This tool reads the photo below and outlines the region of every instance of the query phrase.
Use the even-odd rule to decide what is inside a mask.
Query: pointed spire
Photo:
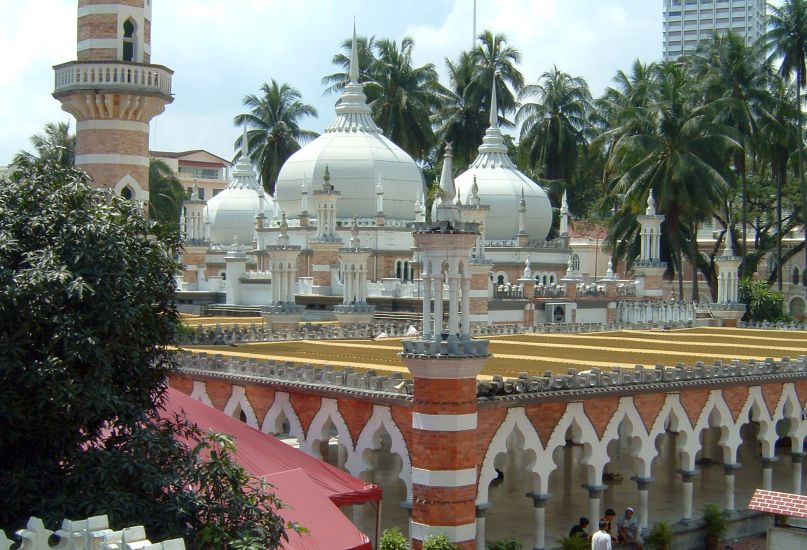
[[[496,88],[496,77],[500,74],[496,70],[493,77],[491,99],[490,106],[489,123],[491,128],[498,128],[498,106]]]
[[[451,205],[455,197],[456,193],[453,177],[453,168],[452,163],[453,155],[451,145],[448,141],[446,145],[440,181],[440,187],[442,198],[442,204]]]
[[[240,158],[244,159],[248,159],[248,145],[247,128],[246,124],[243,129],[242,141],[241,145],[240,154]]]
[[[478,195],[479,187],[478,187],[476,174],[474,174],[473,179],[471,190],[471,202],[470,202],[472,206],[480,206],[480,199]]]
[[[331,177],[329,171],[329,167],[326,163],[323,179],[323,191],[328,192],[333,190],[333,186],[330,185],[330,181]]]
[[[656,203],[653,190],[651,190],[648,196],[647,203],[646,215],[651,216],[656,216]]]
[[[456,193],[456,198],[455,205],[458,206],[462,206],[461,193],[459,186],[457,186]]]
[[[521,193],[521,197],[519,203],[519,212],[525,212],[526,210],[526,205],[524,188],[522,187]]]
[[[356,249],[361,248],[361,242],[359,236],[359,231],[357,222],[357,218],[355,215],[353,218],[353,222],[351,230],[350,248]]]
[[[359,71],[358,54],[356,32],[356,28],[355,17],[354,19],[351,53],[349,73],[349,78],[351,83],[358,83],[359,77]]]
[[[569,213],[569,207],[567,197],[567,192],[568,191],[564,190],[562,198],[561,213],[563,215],[568,215]]]
[[[288,225],[286,217],[286,213],[284,209],[281,214],[280,231],[277,241],[279,245],[284,246],[288,246],[289,242],[288,231]]]

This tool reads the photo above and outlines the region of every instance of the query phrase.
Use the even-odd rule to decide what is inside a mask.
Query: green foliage
[[[179,220],[185,195],[185,191],[182,185],[165,162],[159,159],[149,158],[149,216],[154,220],[164,225],[172,231],[179,231]]]
[[[656,523],[644,539],[645,543],[648,548],[655,550],[668,550],[671,548],[673,537],[672,531],[669,525],[664,522]]]
[[[762,280],[749,278],[744,278],[740,281],[739,292],[739,301],[747,305],[747,309],[746,316],[748,320],[755,321],[768,321],[775,322],[785,319],[784,306],[784,298],[783,294],[770,288],[766,282]]]
[[[565,537],[558,540],[561,550],[590,550],[591,546],[591,543],[589,539],[585,537],[575,536]]]
[[[523,544],[515,538],[492,542],[486,545],[487,550],[523,550]]]
[[[380,541],[379,550],[407,550],[409,547],[407,538],[405,537],[397,527],[393,527],[384,531]]]
[[[175,232],[154,233],[162,228],[146,217],[137,203],[87,185],[86,174],[53,161],[22,161],[11,178],[0,183],[0,357],[0,485],[0,529],[13,530],[33,514],[54,525],[64,518],[108,514],[113,525],[144,525],[155,539],[183,536],[191,548],[273,548],[284,535],[283,521],[273,511],[281,504],[234,463],[232,442],[218,435],[205,438],[197,428],[182,418],[162,419],[157,410],[164,397],[166,375],[175,368],[173,346],[178,320],[174,305],[176,263],[169,257],[178,244]]]
[[[76,136],[70,132],[70,122],[50,122],[45,124],[43,133],[34,134],[30,138],[31,143],[34,147],[35,153],[23,151],[14,156],[13,164],[18,164],[30,161],[55,162],[65,168],[73,166],[75,160]]]
[[[458,546],[451,542],[446,535],[442,534],[429,536],[423,543],[422,550],[458,550]]]
[[[728,521],[718,505],[709,503],[703,506],[702,513],[703,513],[704,529],[706,533],[706,536],[712,536],[720,538],[724,536],[728,529]]]

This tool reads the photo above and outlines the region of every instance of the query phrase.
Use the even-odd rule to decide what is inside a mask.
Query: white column
[[[773,468],[773,464],[777,459],[774,457],[763,457],[762,460],[763,472],[762,489],[767,490],[772,490]]]
[[[741,466],[738,464],[724,464],[724,480],[725,502],[725,512],[729,515],[735,514],[735,470]]]
[[[594,524],[600,519],[600,504],[603,486],[599,485],[598,486],[586,485],[589,495],[589,515],[590,521]]]
[[[682,476],[682,518],[679,523],[686,525],[688,525],[692,522],[693,504],[693,479],[696,472],[694,471],[681,470],[680,472]]]
[[[451,273],[448,280],[449,292],[449,309],[448,332],[451,337],[455,337],[459,330],[459,278],[456,273]]]
[[[478,549],[485,549],[486,524],[486,514],[489,504],[476,505],[476,530],[475,547]]]
[[[443,328],[442,322],[443,312],[443,297],[444,277],[442,272],[438,272],[433,279],[434,284],[433,288],[434,298],[434,332],[439,341]]]
[[[530,492],[525,495],[533,499],[535,532],[533,550],[544,550],[545,546],[546,528],[546,503],[549,497],[549,494],[538,494]]]
[[[462,290],[462,329],[461,331],[464,336],[468,336],[471,332],[470,325],[470,291],[471,279],[469,274],[465,274],[461,280]]]
[[[649,485],[652,480],[651,478],[645,478],[636,476],[635,481],[637,482],[638,496],[639,518],[641,532],[644,533],[647,531],[649,510]]]
[[[795,494],[802,495],[802,467],[803,453],[799,452],[791,453],[792,467],[792,492]]]
[[[432,285],[432,280],[431,275],[427,273],[422,273],[422,279],[423,297],[422,301],[423,317],[423,340],[429,340],[432,333],[431,328],[431,307]]]

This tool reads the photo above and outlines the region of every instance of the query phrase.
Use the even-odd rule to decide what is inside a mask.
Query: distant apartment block
[[[665,60],[674,60],[695,50],[699,42],[711,38],[715,32],[725,32],[729,30],[736,34],[746,38],[747,43],[752,43],[766,32],[766,0],[664,0],[664,10],[663,50]]]
[[[203,150],[192,150],[179,152],[155,151],[150,152],[151,157],[164,161],[179,179],[186,191],[190,194],[195,183],[197,187],[199,199],[208,200],[227,187],[231,163],[225,159]]]

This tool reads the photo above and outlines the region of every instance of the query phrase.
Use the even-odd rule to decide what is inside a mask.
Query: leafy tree
[[[157,409],[164,398],[166,375],[176,367],[172,347],[179,319],[174,306],[176,264],[170,255],[178,246],[178,235],[146,218],[139,205],[107,190],[92,189],[84,173],[53,161],[33,162],[23,160],[11,177],[0,185],[0,361],[0,483],[5,487],[0,497],[0,528],[18,526],[31,514],[53,523],[65,517],[108,514],[113,524],[144,524],[155,538],[180,536],[200,548],[272,548],[283,535],[283,524],[273,511],[278,503],[265,490],[254,487],[243,471],[232,462],[232,444],[222,438],[206,439],[196,427],[181,419],[161,419]],[[211,521],[220,531],[204,531]]]
[[[75,161],[76,141],[76,135],[70,133],[70,122],[50,122],[45,124],[43,133],[38,133],[31,136],[30,140],[36,153],[22,151],[15,156],[12,163],[18,164],[26,160],[54,161],[64,167],[73,166]]]
[[[479,44],[472,50],[471,55],[476,67],[473,76],[470,92],[472,101],[479,105],[482,111],[489,114],[493,83],[496,83],[498,107],[502,115],[514,112],[517,107],[516,96],[521,90],[525,83],[524,77],[517,67],[521,59],[519,50],[509,45],[506,36],[501,33],[494,34],[488,30],[484,30],[478,37]]]
[[[370,101],[375,98],[373,94],[378,90],[373,85],[373,76],[371,71],[376,61],[375,51],[376,47],[375,37],[356,36],[357,48],[357,57],[359,68],[359,81],[367,84],[364,91]],[[335,54],[332,59],[332,64],[342,68],[343,70],[323,77],[322,84],[328,86],[322,94],[326,96],[342,92],[349,79],[350,58],[352,47],[352,38],[346,38],[341,45],[342,52]]]
[[[758,322],[763,321],[769,321],[773,322],[785,319],[784,308],[784,295],[780,292],[771,289],[766,282],[761,280],[748,278],[744,278],[740,280],[739,293],[739,302],[747,304],[747,310],[744,319]]]
[[[374,119],[385,135],[388,138],[417,160],[425,159],[436,142],[431,121],[432,114],[439,108],[444,91],[439,83],[437,71],[432,63],[418,67],[414,66],[412,56],[415,41],[405,36],[399,45],[393,40],[384,39],[377,41],[377,59],[370,71],[374,81],[372,86],[378,89],[371,94],[374,98],[370,102]]]
[[[243,100],[244,105],[249,108],[249,112],[237,115],[234,119],[235,125],[247,127],[248,152],[252,163],[259,167],[259,171],[264,189],[273,196],[278,174],[284,162],[295,152],[300,149],[300,143],[318,137],[317,132],[300,128],[300,123],[303,118],[310,116],[317,117],[317,112],[314,107],[302,101],[300,92],[286,83],[280,84],[273,78],[270,83],[264,83],[261,87],[259,95],[249,94]],[[240,152],[242,136],[235,141],[234,148]]]
[[[807,55],[807,0],[784,0],[781,6],[769,5],[767,42],[770,52],[769,61],[780,60],[779,71],[782,76],[789,80],[794,76],[796,92],[795,106],[798,113],[797,122],[799,140],[797,160],[797,172],[802,199],[802,210],[804,219],[807,220],[807,187],[804,176],[803,118],[802,111],[802,90],[807,84],[807,68],[805,59]],[[806,249],[807,247],[807,230],[804,236]],[[807,255],[805,255],[805,267],[807,270]]]
[[[182,203],[185,198],[185,190],[168,165],[163,160],[149,158],[149,215],[153,220],[165,224],[173,230],[177,230],[182,207]]]
[[[592,99],[586,81],[580,77],[574,77],[554,67],[542,75],[536,84],[530,84],[524,87],[519,96],[522,100],[534,99],[538,101],[523,103],[516,116],[516,122],[521,124],[521,146],[525,153],[529,166],[538,168],[545,178],[555,183],[554,198],[557,205],[563,189],[574,190],[576,183],[575,179],[582,150],[587,145],[585,134],[592,108]],[[570,198],[570,205],[578,202]]]
[[[384,531],[379,546],[380,550],[407,550],[409,547],[408,540],[397,527],[393,527]]]

